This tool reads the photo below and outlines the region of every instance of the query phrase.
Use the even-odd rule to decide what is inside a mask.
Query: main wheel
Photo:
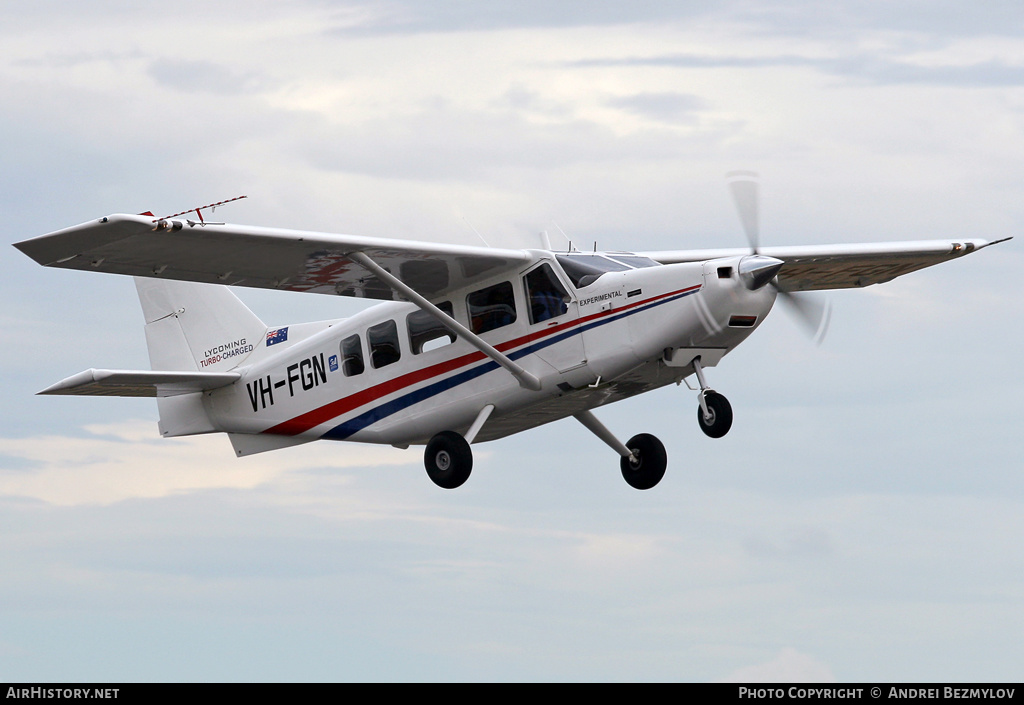
[[[725,397],[715,392],[708,391],[705,395],[705,402],[709,411],[710,419],[705,419],[702,407],[698,404],[697,415],[699,424],[702,431],[711,438],[720,438],[727,434],[731,427],[733,419],[731,405]]]
[[[473,462],[472,453],[469,443],[458,433],[451,431],[445,431],[435,435],[427,444],[424,456],[425,468],[430,479],[438,486],[447,489],[454,489],[465,483],[471,473]]]
[[[664,476],[667,464],[667,455],[664,447],[660,440],[651,434],[639,434],[628,441],[626,445],[636,456],[636,460],[630,457],[621,458],[620,464],[623,477],[629,485],[636,489],[645,490],[654,487]]]

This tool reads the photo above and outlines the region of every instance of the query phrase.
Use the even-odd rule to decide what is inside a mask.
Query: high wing
[[[246,226],[152,218],[147,216],[116,214],[15,244],[22,252],[46,266],[207,283],[413,302],[510,372],[527,389],[540,390],[540,380],[430,302],[447,293],[533,261],[535,256],[524,250],[471,247]]]
[[[178,220],[155,220],[149,216],[116,214],[14,244],[20,250],[45,266],[251,287],[390,300],[398,297],[394,288],[349,255],[359,252],[426,299],[435,299],[450,291],[533,260],[527,251],[418,242],[224,224],[203,224]],[[761,248],[758,253],[785,261],[777,281],[782,292],[861,287],[888,281],[898,276],[956,258],[1002,241],[973,239],[861,244]],[[741,256],[750,252],[744,249],[639,252],[664,264]]]
[[[397,298],[394,289],[347,256],[352,253],[361,253],[429,300],[509,268],[531,262],[533,257],[527,251],[428,243],[223,224],[202,224],[178,220],[156,220],[147,216],[116,214],[14,244],[19,250],[45,266],[230,285],[390,300]]]
[[[112,396],[129,397],[165,397],[215,389],[232,384],[242,376],[236,372],[220,372],[150,371],[89,369],[61,381],[40,392],[41,395]]]
[[[760,248],[757,253],[786,262],[777,275],[779,289],[787,292],[861,287],[889,281],[904,274],[965,255],[1011,238],[990,242],[980,239],[833,245],[774,247]],[[746,249],[638,252],[664,264],[700,261],[722,257],[736,257],[751,253]]]

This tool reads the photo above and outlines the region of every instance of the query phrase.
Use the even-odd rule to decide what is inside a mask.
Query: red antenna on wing
[[[201,212],[204,209],[210,209],[214,210],[219,206],[246,198],[248,197],[244,195],[214,203],[194,208],[161,218],[160,220],[165,220],[194,212],[196,213],[199,219],[198,224],[204,225],[208,224],[204,219]],[[197,224],[190,221],[190,225]]]

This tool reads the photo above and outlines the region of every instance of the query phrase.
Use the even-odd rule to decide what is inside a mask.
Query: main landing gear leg
[[[733,419],[731,405],[725,397],[710,389],[705,379],[699,356],[692,361],[700,387],[697,417],[701,430],[708,436],[712,438],[721,438],[730,430]]]
[[[584,411],[573,416],[620,455],[620,466],[623,477],[630,486],[642,490],[649,489],[657,485],[664,475],[667,464],[667,456],[664,446],[655,436],[648,434],[640,434],[632,438],[624,445],[589,411]]]

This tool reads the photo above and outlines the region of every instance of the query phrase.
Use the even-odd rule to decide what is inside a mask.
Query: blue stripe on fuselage
[[[332,440],[345,440],[359,431],[378,421],[425,400],[449,390],[500,367],[496,362],[488,361],[478,366],[438,381],[379,405],[327,431],[321,438]],[[513,361],[574,336],[629,316],[685,297],[698,292],[699,288],[660,301],[586,324],[550,338],[524,347],[507,355]]]

